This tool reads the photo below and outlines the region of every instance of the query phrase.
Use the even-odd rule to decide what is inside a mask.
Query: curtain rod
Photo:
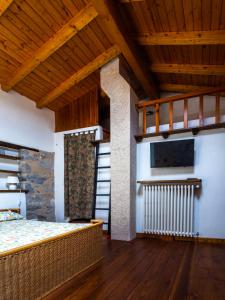
[[[90,130],[86,130],[72,133],[66,134],[63,135],[65,136],[71,136],[80,135],[88,133],[93,133],[97,131],[97,129],[94,129]]]

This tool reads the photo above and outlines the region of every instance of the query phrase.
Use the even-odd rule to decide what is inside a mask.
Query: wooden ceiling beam
[[[187,92],[191,92],[197,90],[213,89],[211,88],[213,87],[203,86],[188,85],[176,84],[167,83],[164,83],[160,84],[160,91],[169,92]],[[221,96],[225,96],[225,93],[220,93]],[[214,95],[213,93],[212,95]]]
[[[41,108],[47,105],[52,102],[57,98],[60,96],[74,85],[90,75],[90,74],[94,72],[107,63],[112,59],[118,56],[121,52],[118,46],[116,44],[101,54],[92,61],[79,70],[53,90],[44,97],[37,103],[37,108]]]
[[[198,31],[176,32],[162,32],[147,34],[140,36],[139,35],[136,39],[140,45],[196,45],[224,45],[225,43],[225,30],[212,30],[210,31]]]
[[[114,1],[105,0],[91,0],[91,1],[98,12],[99,16],[101,19],[103,28],[107,31],[109,35],[120,48],[123,55],[140,83],[149,97],[154,98],[158,97],[158,91],[151,74],[147,68],[133,40],[129,38],[129,35],[124,31],[124,27],[118,15],[118,9],[116,9]]]
[[[1,0],[0,3],[0,16],[3,15],[3,14],[8,8],[13,1],[14,0]]]
[[[16,72],[9,81],[2,85],[2,89],[5,91],[9,91],[11,89],[19,82],[35,69],[38,65],[44,61],[58,49],[63,45],[83,28],[88,24],[97,16],[97,12],[93,5],[89,4],[83,9],[67,23],[51,38],[45,43],[33,54],[31,58],[24,63]]]
[[[151,72],[162,73],[185,74],[200,75],[208,75],[225,76],[225,65],[212,65],[182,64],[152,64],[151,67]]]

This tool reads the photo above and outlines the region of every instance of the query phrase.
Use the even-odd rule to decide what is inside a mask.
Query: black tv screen
[[[188,139],[186,140],[180,140],[167,142],[163,142],[151,143],[150,145],[151,167],[151,168],[174,167],[184,167],[193,166],[194,164],[194,139]]]

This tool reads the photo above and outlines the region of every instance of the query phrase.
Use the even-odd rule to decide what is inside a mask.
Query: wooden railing
[[[216,88],[209,88],[197,90],[189,93],[164,98],[160,98],[155,100],[145,101],[141,101],[137,104],[137,108],[143,112],[143,133],[135,136],[138,141],[142,140],[143,138],[152,136],[161,135],[168,137],[167,135],[182,132],[192,131],[195,135],[199,130],[225,127],[225,123],[221,123],[221,111],[220,107],[221,101],[221,93],[225,93],[225,87]],[[204,95],[215,95],[215,124],[207,125],[204,124]],[[194,128],[189,128],[188,111],[188,107],[189,101],[197,97],[199,97],[199,126]],[[184,125],[182,129],[174,129],[174,102],[178,101],[184,101],[183,117],[183,121]],[[169,123],[169,131],[160,131],[160,105],[168,103]],[[153,107],[155,115],[155,131],[154,133],[147,133],[147,107]]]

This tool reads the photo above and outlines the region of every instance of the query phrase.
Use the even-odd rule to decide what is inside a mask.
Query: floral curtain
[[[65,135],[64,142],[65,166],[65,176],[64,180],[65,190],[65,216],[70,218],[70,220],[83,219],[88,219],[92,218],[92,213],[94,186],[95,160],[95,151],[94,147],[91,142],[95,139],[95,132],[91,133],[81,133],[78,135]]]

